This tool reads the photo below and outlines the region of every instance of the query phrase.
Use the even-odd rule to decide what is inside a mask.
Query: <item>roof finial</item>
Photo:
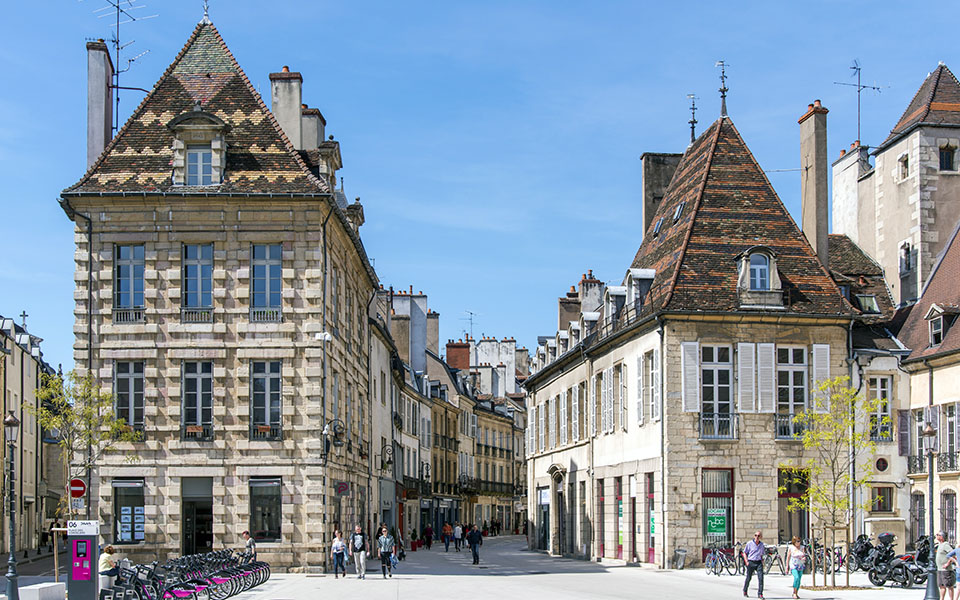
[[[212,23],[209,17],[209,0],[203,0],[203,5],[204,13],[203,18],[201,22],[203,24],[212,24]]]
[[[696,105],[696,101],[697,97],[692,93],[687,94],[687,98],[691,100],[691,120],[687,122],[690,124],[690,143],[693,144],[696,138],[695,127],[698,122],[695,117],[695,114],[697,109]]]
[[[725,68],[726,64],[724,60],[720,60],[715,63],[715,66],[721,68],[721,73],[720,77],[721,81],[721,88],[718,90],[721,95],[721,117],[727,117],[726,98],[726,92],[729,91],[726,85],[726,81]]]

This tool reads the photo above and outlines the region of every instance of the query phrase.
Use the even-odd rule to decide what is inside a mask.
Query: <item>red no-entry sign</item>
[[[81,479],[75,479],[70,480],[70,491],[71,497],[76,498],[80,498],[84,496],[87,490],[86,483]]]

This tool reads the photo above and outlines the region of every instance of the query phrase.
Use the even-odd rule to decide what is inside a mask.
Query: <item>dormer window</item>
[[[223,181],[226,162],[226,145],[225,136],[230,127],[218,117],[205,111],[198,101],[192,110],[185,112],[171,120],[167,126],[174,135],[172,169],[172,181],[174,185],[193,186],[203,186],[220,185]]]
[[[768,291],[770,287],[769,268],[770,266],[768,257],[763,254],[755,253],[750,258],[750,290],[755,291]]]
[[[938,346],[943,340],[943,316],[939,316],[929,321],[930,339],[930,346]]]
[[[859,294],[856,296],[861,308],[864,313],[880,313],[880,311],[875,295],[870,295]]]
[[[924,318],[928,323],[930,342],[931,347],[937,346],[941,344],[950,327],[955,323],[959,310],[955,305],[942,305],[934,303],[929,308]]]
[[[661,217],[656,223],[654,227],[654,229],[652,233],[652,237],[654,238],[658,237],[659,234],[663,224],[663,218]]]
[[[682,200],[677,207],[674,214],[673,218],[674,224],[678,221],[682,215],[686,202]]]

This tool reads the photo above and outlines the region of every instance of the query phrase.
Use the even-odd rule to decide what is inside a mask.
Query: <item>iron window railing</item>
[[[907,469],[908,474],[919,474],[927,472],[927,457],[924,455],[912,455],[908,456]]]
[[[203,308],[195,308],[181,307],[181,323],[213,323],[213,309],[209,307]]]
[[[956,471],[960,470],[960,453],[956,452],[941,452],[937,457],[937,468],[939,472]]]
[[[870,440],[876,442],[889,442],[893,441],[893,432],[891,423],[883,423],[878,426],[875,425],[871,425]]]
[[[283,322],[282,309],[278,307],[276,308],[250,308],[250,322],[260,323]]]
[[[734,440],[739,438],[738,423],[738,419],[739,415],[735,413],[700,413],[699,424],[699,440]]]
[[[114,308],[112,312],[112,319],[114,324],[140,323],[145,321],[144,308]]]
[[[252,425],[250,429],[250,439],[253,440],[276,441],[282,440],[282,428],[278,425]]]
[[[181,427],[181,440],[188,441],[210,441],[214,439],[213,428],[212,424],[198,425],[191,425],[183,424]]]
[[[776,439],[787,440],[797,439],[803,434],[804,428],[802,424],[795,421],[796,416],[793,412],[789,414],[775,414]]]

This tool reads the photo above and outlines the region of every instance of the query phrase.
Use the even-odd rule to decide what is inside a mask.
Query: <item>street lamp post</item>
[[[930,541],[926,588],[924,600],[939,600],[939,595],[937,583],[936,557],[936,547],[934,513],[934,458],[936,431],[928,421],[922,433],[924,438],[928,457],[928,483],[929,517],[929,535]]]
[[[15,535],[16,531],[15,520],[15,496],[14,492],[15,482],[14,462],[16,443],[20,422],[11,410],[3,421],[9,456],[9,467],[8,490],[10,524],[9,529],[9,547],[8,570],[6,574],[7,582],[7,588],[6,595],[8,600],[19,600],[18,577],[16,569],[15,546]]]

